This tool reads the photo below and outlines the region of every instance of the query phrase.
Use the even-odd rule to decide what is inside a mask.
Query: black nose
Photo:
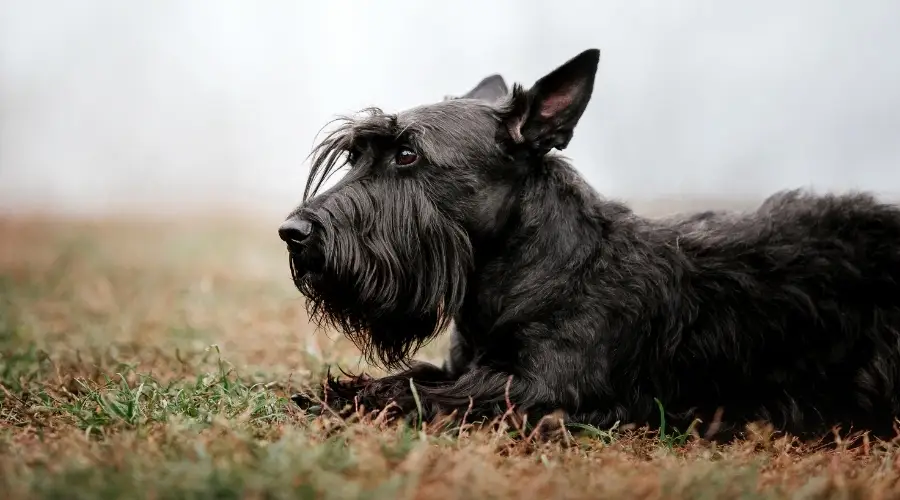
[[[296,218],[290,218],[280,225],[278,231],[279,235],[282,240],[289,244],[302,244],[311,234],[313,230],[313,226],[311,222],[307,220]]]

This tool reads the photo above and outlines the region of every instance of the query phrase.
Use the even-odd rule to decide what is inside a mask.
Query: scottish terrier
[[[391,406],[397,414],[428,419],[446,415],[476,419],[498,417],[512,407],[530,417],[559,414],[563,421],[607,428],[615,423],[655,426],[664,421],[681,429],[699,421],[738,432],[749,422],[763,421],[792,434],[825,433],[835,426],[890,434],[900,401],[900,209],[866,193],[818,194],[805,190],[782,191],[769,197],[757,209],[741,212],[710,211],[682,217],[650,218],[637,215],[624,204],[601,197],[559,152],[567,147],[593,93],[600,52],[590,48],[525,88],[516,82],[509,90],[499,74],[487,78],[466,94],[390,115],[374,107],[345,118],[314,148],[303,201],[278,229],[288,247],[292,281],[307,300],[311,322],[337,329],[354,342],[368,361],[396,372],[386,377],[327,378],[324,397],[374,410]],[[452,341],[442,366],[411,360],[418,348],[448,328]],[[344,166],[347,174],[326,191],[321,188],[325,179]]]

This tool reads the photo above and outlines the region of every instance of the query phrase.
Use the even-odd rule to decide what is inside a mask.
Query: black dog
[[[592,95],[600,51],[586,50],[525,89],[516,83],[510,92],[499,76],[489,77],[469,94],[390,115],[373,108],[361,117],[347,118],[315,148],[303,203],[278,230],[288,247],[293,281],[308,301],[313,322],[338,328],[358,345],[368,360],[402,372],[381,379],[329,380],[327,396],[378,410],[393,401],[402,413],[430,418],[453,413],[477,418],[502,415],[509,401],[532,418],[560,410],[568,421],[607,427],[617,422],[658,425],[661,404],[668,423],[684,427],[696,417],[708,421],[719,408],[733,427],[761,419],[792,433],[826,432],[835,424],[889,433],[900,406],[900,210],[865,194],[819,195],[797,191],[778,193],[750,213],[706,212],[687,218],[647,219],[593,191],[566,160],[551,149],[565,149]],[[451,352],[443,367],[409,361],[417,348],[453,323]],[[324,178],[347,163],[350,171],[334,187],[318,194]]]

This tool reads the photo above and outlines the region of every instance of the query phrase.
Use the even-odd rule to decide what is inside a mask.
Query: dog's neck
[[[547,256],[548,260],[562,262],[570,258],[575,258],[593,243],[599,244],[610,229],[613,222],[622,220],[622,213],[631,213],[630,209],[621,204],[604,200],[562,156],[550,154],[543,158],[541,164],[529,172],[510,193],[512,210],[501,233],[505,241],[498,241],[507,248],[518,248],[523,252]]]
[[[504,304],[526,304],[536,312],[565,298],[567,284],[573,282],[572,276],[600,257],[605,237],[622,220],[621,213],[630,212],[624,205],[603,200],[562,157],[547,155],[541,168],[533,169],[514,184],[497,187],[490,196],[505,196],[503,208],[493,221],[492,232],[480,234],[472,240],[476,264],[468,278],[470,300],[467,304],[478,309],[478,315],[493,324],[523,320],[522,314],[532,314],[523,308],[511,311]],[[510,276],[529,276],[528,282],[511,280]]]

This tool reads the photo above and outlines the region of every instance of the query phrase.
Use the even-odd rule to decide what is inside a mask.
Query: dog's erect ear
[[[449,95],[444,97],[444,100],[457,99],[478,99],[490,102],[493,102],[505,96],[509,93],[509,89],[505,81],[502,76],[498,74],[494,74],[485,78],[472,89],[464,95],[458,97]]]
[[[584,112],[590,100],[599,63],[600,53],[599,49],[589,49],[571,59],[537,81],[529,90],[525,91],[518,85],[514,86],[513,95],[505,115],[505,124],[514,142],[542,154],[553,148],[564,149],[571,139],[574,129]]]
[[[505,81],[502,76],[498,74],[494,74],[485,78],[472,89],[461,97],[464,98],[479,99],[491,102],[495,101],[505,96],[509,93],[509,89]]]

